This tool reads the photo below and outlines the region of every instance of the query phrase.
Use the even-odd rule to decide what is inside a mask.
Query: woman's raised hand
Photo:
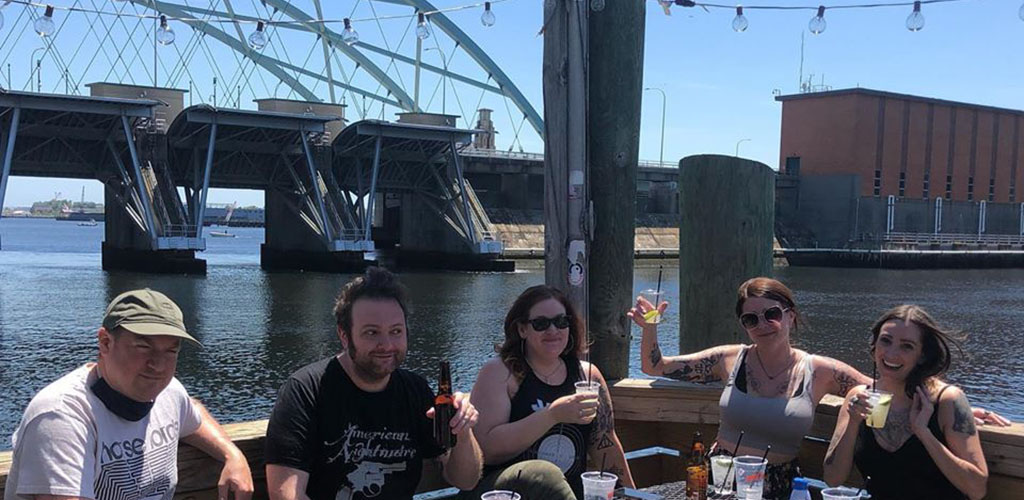
[[[564,423],[585,425],[590,423],[596,417],[599,401],[595,394],[587,394],[581,393],[561,397],[552,402],[546,409],[554,423]]]
[[[664,313],[668,306],[667,302],[663,301],[656,307],[643,296],[638,296],[635,305],[625,314],[632,319],[635,323],[642,328],[656,327],[657,322],[651,322],[657,317],[661,317]]]
[[[850,421],[857,424],[865,420],[872,410],[872,407],[869,402],[870,395],[865,389],[854,389],[848,398],[846,406],[846,410],[849,415]]]

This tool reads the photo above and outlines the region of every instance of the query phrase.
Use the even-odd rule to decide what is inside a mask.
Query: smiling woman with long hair
[[[581,360],[586,348],[584,323],[574,306],[562,292],[555,288],[541,285],[526,289],[509,309],[504,322],[504,338],[495,357],[482,367],[471,394],[471,401],[481,414],[475,430],[483,452],[485,465],[484,476],[476,490],[465,498],[479,498],[480,492],[492,489],[513,489],[525,498],[562,499],[582,498],[581,472],[600,466],[618,475],[623,485],[634,486],[621,445],[614,431],[613,411],[606,382],[597,367]],[[575,382],[594,381],[600,385],[597,394],[576,394]]]
[[[873,498],[880,500],[949,499],[980,499],[985,495],[988,471],[969,403],[963,391],[941,379],[953,363],[952,348],[960,349],[955,334],[941,327],[924,309],[914,305],[902,305],[885,312],[872,327],[871,354],[879,375],[875,388],[892,394],[891,405],[882,428],[867,427],[866,420],[872,410],[866,384],[851,390],[840,413],[825,461],[825,481],[834,485],[845,481],[854,463],[863,476],[871,478],[866,485]]]

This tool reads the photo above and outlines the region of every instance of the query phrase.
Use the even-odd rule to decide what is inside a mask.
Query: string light
[[[925,24],[925,19],[921,11],[921,1],[914,1],[913,10],[906,20],[906,25],[907,29],[913,32],[921,31]]]
[[[248,40],[249,46],[255,50],[260,50],[265,47],[268,41],[267,37],[264,31],[265,26],[263,21],[259,21],[257,24],[256,30],[249,35]]]
[[[45,37],[51,35],[55,30],[55,24],[52,18],[54,7],[47,4],[44,16],[37,18],[34,23],[34,29],[40,36]]]
[[[599,12],[604,10],[606,4],[605,0],[590,0],[590,7],[592,11]]]
[[[175,39],[175,32],[168,26],[167,17],[161,14],[159,27],[156,33],[157,42],[163,45],[169,45],[173,43]]]
[[[497,19],[491,9],[491,2],[487,1],[484,5],[484,11],[481,16],[481,21],[482,25],[486,27],[490,27],[494,25]]]
[[[744,15],[742,6],[736,6],[736,15],[732,22],[732,28],[737,32],[741,32],[745,31],[749,27],[749,23],[747,19]]]
[[[359,41],[359,36],[357,31],[352,28],[350,19],[346,17],[343,21],[344,25],[344,29],[341,35],[342,41],[348,45],[352,45]]]
[[[671,16],[671,7],[673,4],[673,0],[658,0],[659,5],[661,6],[666,16]]]
[[[418,22],[416,30],[417,37],[421,40],[425,40],[431,36],[431,31],[429,26],[427,23],[425,14],[422,12],[418,12]]]
[[[824,18],[825,8],[822,4],[817,9],[817,15],[810,20],[808,25],[809,31],[813,34],[817,35],[825,31],[827,24]]]

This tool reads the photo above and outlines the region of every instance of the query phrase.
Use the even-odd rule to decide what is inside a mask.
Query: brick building
[[[1019,205],[1024,198],[1024,111],[859,88],[781,96],[775,98],[783,104],[780,156],[781,171],[799,179],[799,188],[787,202],[792,210],[813,233],[829,233],[830,244],[869,238],[895,231],[913,233],[1017,233],[1021,226]],[[893,203],[888,197],[893,196],[899,209],[895,216],[885,214]],[[824,227],[813,219],[824,219],[835,227]]]

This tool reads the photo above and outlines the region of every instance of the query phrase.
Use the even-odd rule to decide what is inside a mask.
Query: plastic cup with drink
[[[650,324],[658,324],[662,322],[664,316],[658,308],[658,305],[663,301],[664,295],[664,291],[653,289],[642,291],[641,295],[654,307],[643,315],[645,321]]]
[[[733,457],[725,455],[719,455],[711,458],[711,465],[713,484],[715,493],[721,495],[732,493],[735,474],[733,462]]]
[[[868,427],[877,428],[884,428],[888,413],[891,406],[892,397],[892,393],[878,390],[868,390],[869,397],[867,401],[872,408],[865,422]]]
[[[608,472],[591,471],[585,472],[581,475],[584,493],[584,500],[608,500],[612,499],[616,482],[618,478],[616,475]]]
[[[740,456],[733,459],[736,483],[736,498],[743,500],[761,500],[764,487],[765,472],[767,461],[761,457],[751,456]]]
[[[504,490],[492,490],[482,494],[481,500],[521,500],[521,496],[519,494],[512,491]]]
[[[827,488],[821,491],[823,500],[847,500],[864,498],[866,494],[862,495],[859,490],[846,487],[838,487],[834,488]]]

